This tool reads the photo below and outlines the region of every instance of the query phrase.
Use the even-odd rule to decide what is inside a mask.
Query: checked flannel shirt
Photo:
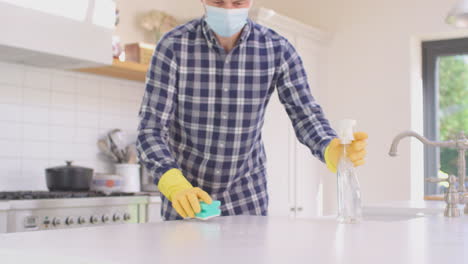
[[[214,34],[202,17],[175,28],[165,35],[157,44],[146,79],[146,91],[141,105],[137,144],[140,160],[155,179],[156,185],[163,173],[172,168],[179,168],[191,184],[208,192],[214,200],[222,201],[222,215],[267,215],[268,199],[265,165],[267,161],[261,131],[268,102],[275,89],[291,120],[298,140],[309,148],[314,156],[324,161],[323,150],[336,135],[310,91],[305,71],[300,57],[289,41],[272,30],[248,20],[235,47],[228,53],[221,47]],[[164,196],[162,200],[161,216],[166,220],[181,219]]]

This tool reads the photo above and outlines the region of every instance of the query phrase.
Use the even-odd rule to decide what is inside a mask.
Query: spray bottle
[[[354,127],[356,124],[356,120],[345,119],[338,122],[337,127],[337,133],[343,147],[343,154],[338,163],[337,168],[337,183],[338,205],[338,222],[343,223],[359,223],[362,219],[362,210],[360,188],[355,169],[353,164],[347,156],[347,151],[351,143],[354,139]]]

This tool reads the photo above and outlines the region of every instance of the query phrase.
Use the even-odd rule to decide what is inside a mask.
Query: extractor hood
[[[115,5],[114,0],[0,0],[0,61],[5,61],[42,67],[66,69],[71,69],[87,67],[93,67],[112,64],[112,38],[115,16]]]

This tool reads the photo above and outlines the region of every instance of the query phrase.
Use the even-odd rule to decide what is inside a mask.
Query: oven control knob
[[[109,221],[109,216],[105,215],[103,215],[102,218],[102,222],[106,223],[107,222]]]
[[[124,213],[123,217],[124,221],[129,221],[131,219],[131,215],[128,213]]]
[[[90,222],[93,224],[97,224],[99,222],[99,218],[97,216],[93,216],[90,218]]]
[[[55,218],[52,220],[52,224],[55,226],[57,226],[61,224],[61,222],[60,218]]]
[[[70,217],[66,218],[66,222],[65,220],[66,225],[73,225],[75,223],[73,217]]]
[[[78,224],[85,224],[86,223],[86,219],[83,217],[79,217],[78,220]]]
[[[114,222],[117,222],[121,220],[121,216],[118,214],[114,214],[113,219]]]

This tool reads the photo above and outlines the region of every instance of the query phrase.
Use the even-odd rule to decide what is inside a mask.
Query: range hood
[[[0,61],[4,61],[43,67],[65,69],[73,69],[87,67],[94,67],[112,64],[112,36],[115,17],[115,5],[114,0],[0,0]]]

